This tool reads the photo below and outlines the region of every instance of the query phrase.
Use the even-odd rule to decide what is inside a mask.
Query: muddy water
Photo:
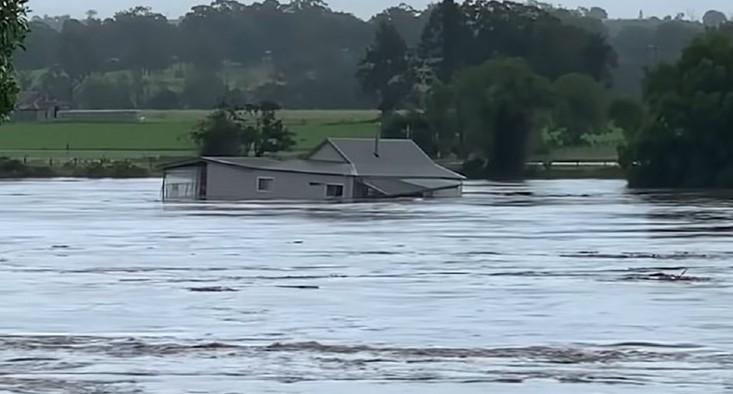
[[[405,201],[370,204],[161,204],[159,180],[136,181],[45,181],[0,183],[0,390],[4,393],[480,393],[712,393],[733,391],[733,198],[726,195],[654,192],[630,193],[617,181],[546,181],[521,184],[471,184],[465,199],[449,201]]]

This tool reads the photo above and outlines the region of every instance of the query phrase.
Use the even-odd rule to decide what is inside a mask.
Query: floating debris
[[[301,285],[280,285],[275,287],[286,289],[290,289],[309,290],[316,290],[320,289],[320,286],[305,285],[299,286]]]
[[[603,253],[595,251],[583,251],[575,253],[561,254],[560,257],[571,258],[584,258],[607,259],[640,259],[663,260],[704,259],[711,258],[711,255],[698,253],[682,252],[663,254],[640,252],[610,253]]]
[[[238,292],[238,290],[232,288],[217,286],[213,286],[215,287],[207,287],[189,288],[189,291],[194,292],[207,292],[212,293],[233,292]]]
[[[620,280],[625,281],[645,281],[668,282],[683,282],[687,283],[700,282],[707,282],[712,279],[687,275],[688,270],[684,269],[680,274],[673,274],[662,272],[657,272],[649,274],[637,274],[625,276]]]

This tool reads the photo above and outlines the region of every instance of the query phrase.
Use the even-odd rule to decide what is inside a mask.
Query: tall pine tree
[[[374,43],[367,49],[366,54],[360,64],[357,76],[364,91],[377,97],[379,101],[379,109],[385,114],[393,111],[398,108],[411,90],[410,61],[407,45],[393,24],[387,21],[382,21],[377,30]]]

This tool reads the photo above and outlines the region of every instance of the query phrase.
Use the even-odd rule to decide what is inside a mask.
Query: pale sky
[[[699,19],[709,9],[716,9],[728,14],[733,13],[733,1],[728,0],[578,0],[548,1],[569,8],[575,8],[579,6],[599,6],[608,10],[612,17],[636,17],[641,9],[646,16],[658,15],[656,16],[674,15],[682,11]],[[210,0],[30,0],[29,4],[36,15],[56,15],[69,14],[76,17],[83,16],[84,12],[90,9],[98,10],[102,16],[108,16],[117,11],[140,5],[152,6],[155,11],[163,13],[172,18],[183,15],[194,5],[206,3]],[[417,8],[423,8],[433,1],[427,0],[326,0],[333,9],[352,12],[361,17],[367,18],[389,6],[405,2]]]

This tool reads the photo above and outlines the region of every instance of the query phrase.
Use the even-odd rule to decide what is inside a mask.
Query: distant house
[[[407,197],[457,197],[461,195],[464,177],[435,163],[411,140],[338,139],[332,138],[325,141],[304,160],[278,160],[262,158],[228,157],[202,157],[198,159],[170,165],[165,168],[163,195],[165,200],[349,200]]]
[[[46,95],[32,91],[27,91],[19,94],[16,107],[10,117],[11,121],[20,122],[37,122],[52,121],[57,119],[59,112],[65,105],[56,100],[51,99]]]

